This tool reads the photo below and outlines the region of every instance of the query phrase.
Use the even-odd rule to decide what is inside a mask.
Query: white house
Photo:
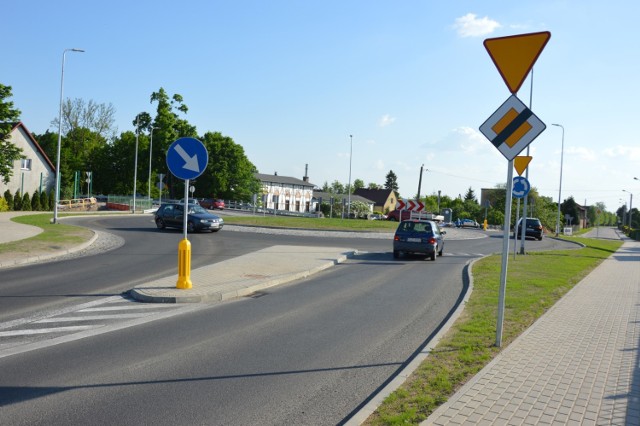
[[[262,184],[262,199],[264,208],[296,212],[311,212],[311,203],[313,196],[313,189],[316,185],[309,183],[307,176],[303,180],[291,177],[283,176],[278,176],[276,172],[272,175],[256,173],[255,176]]]
[[[22,149],[22,154],[23,158],[14,162],[13,173],[8,184],[0,180],[0,197],[8,188],[12,195],[19,191],[21,195],[27,192],[32,196],[37,191],[49,191],[55,187],[55,167],[38,143],[22,122],[18,122],[13,125],[10,133],[10,142],[14,145]]]

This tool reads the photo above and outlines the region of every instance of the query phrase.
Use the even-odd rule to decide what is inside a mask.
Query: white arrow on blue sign
[[[520,176],[513,178],[513,184],[512,195],[516,198],[523,198],[529,193],[530,189],[530,185],[528,181],[525,177]]]
[[[193,138],[184,137],[178,139],[172,143],[167,152],[167,164],[172,174],[181,179],[194,179],[201,175],[207,167],[208,161],[208,153],[203,143],[197,139]]]

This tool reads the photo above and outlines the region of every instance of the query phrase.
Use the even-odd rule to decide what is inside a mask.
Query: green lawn
[[[397,227],[398,223],[384,220],[372,220],[325,218],[308,218],[265,215],[240,216],[224,215],[225,224],[236,224],[262,226],[310,229],[359,231],[378,232],[393,232]]]
[[[418,424],[422,421],[495,357],[500,350],[495,347],[498,297],[501,266],[501,255],[493,255],[475,262],[472,269],[473,281],[473,291],[463,313],[434,350],[403,386],[390,395],[366,423],[370,425],[385,425]],[[618,249],[623,242],[576,238],[566,239],[586,244],[583,249],[531,253],[509,260],[502,344],[503,349],[531,325],[560,298],[600,263]]]

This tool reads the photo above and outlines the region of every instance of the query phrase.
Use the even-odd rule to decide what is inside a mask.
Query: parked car
[[[408,253],[423,254],[431,258],[431,260],[436,260],[436,254],[442,257],[444,246],[444,237],[445,231],[441,231],[436,222],[428,220],[404,220],[399,224],[394,236],[393,245],[393,258],[399,258],[402,253]]]
[[[198,204],[187,204],[187,232],[192,233],[198,231],[209,230],[216,232],[222,229],[224,225],[223,219],[216,215],[209,212],[204,208]],[[182,203],[167,203],[161,205],[156,212],[154,217],[156,225],[158,229],[171,228],[183,229],[184,223],[184,215],[185,205]]]
[[[470,219],[458,219],[456,222],[456,227],[461,228],[469,227],[470,228],[480,228],[480,224],[474,220]]]
[[[411,211],[407,210],[391,210],[387,215],[387,220],[394,221],[406,220],[411,218]]]
[[[538,240],[542,240],[544,232],[542,224],[538,218],[526,218],[525,239],[528,237],[532,237]],[[517,224],[516,230],[514,238],[520,238],[522,233],[522,218],[520,218]]]
[[[200,205],[199,201],[197,199],[193,198],[188,198],[188,203],[191,204],[195,204]],[[183,197],[182,199],[180,199],[179,203],[184,204],[185,200]]]
[[[207,209],[217,209],[222,210],[225,208],[225,204],[224,200],[220,199],[205,198],[200,200],[199,204],[203,207]]]
[[[369,214],[369,219],[372,220],[386,220],[387,218],[387,216],[383,214],[378,213],[374,213],[370,215]]]

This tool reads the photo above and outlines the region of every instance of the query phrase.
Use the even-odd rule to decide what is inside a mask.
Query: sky
[[[169,95],[181,94],[190,111],[183,117],[196,127],[199,135],[217,131],[239,143],[260,173],[303,178],[307,166],[309,181],[319,186],[337,180],[344,184],[358,179],[383,185],[390,169],[397,175],[401,197],[415,197],[422,167],[421,195],[464,196],[470,187],[479,199],[481,189],[507,183],[509,162],[478,129],[511,94],[483,45],[484,39],[547,31],[552,35],[517,95],[547,127],[529,146],[528,180],[541,195],[563,200],[572,195],[578,204],[602,202],[612,213],[634,196],[640,201],[640,155],[635,104],[640,93],[640,38],[636,30],[640,4],[637,0],[544,0],[515,2],[464,0],[452,1],[408,0],[404,1],[356,0],[120,1],[25,1],[6,3],[0,34],[6,49],[0,61],[0,83],[12,87],[14,106],[21,111],[21,120],[32,133],[58,130],[50,124],[59,114],[62,59],[64,49],[79,48],[86,52],[67,52],[64,68],[64,97],[114,105],[118,133],[135,129],[131,121],[143,110],[155,115],[156,104],[150,104],[150,95],[163,87]]]

